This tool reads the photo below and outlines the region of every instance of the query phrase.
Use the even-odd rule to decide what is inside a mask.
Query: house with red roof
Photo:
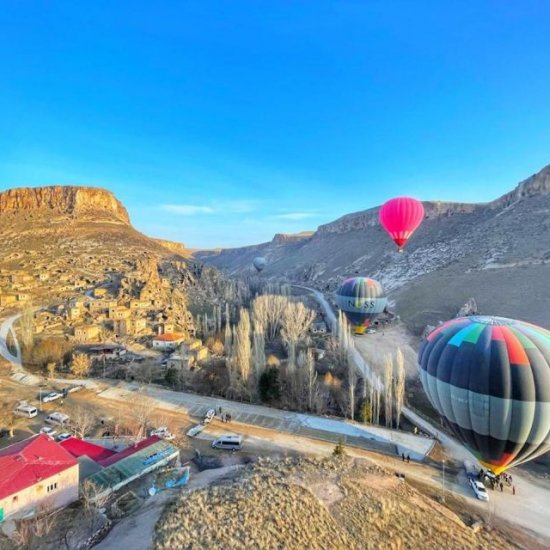
[[[53,508],[61,508],[79,499],[79,464],[73,455],[43,433],[39,434],[0,450],[0,522],[8,518],[13,519],[31,515],[43,505]]]
[[[160,350],[173,350],[179,345],[186,340],[186,335],[179,333],[164,333],[155,336],[152,341],[152,348]]]

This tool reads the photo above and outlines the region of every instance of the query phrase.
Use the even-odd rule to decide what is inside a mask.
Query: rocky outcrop
[[[182,243],[160,239],[155,238],[153,240],[165,248],[177,254],[184,256],[190,256],[190,251],[186,249],[184,244]]]
[[[130,223],[128,213],[122,204],[116,199],[112,193],[104,189],[100,188],[69,186],[47,186],[49,187],[25,188],[11,189],[0,193],[0,214],[19,213],[26,211],[43,213],[49,216],[56,215],[66,215],[77,218],[89,219],[106,218],[126,224]]]
[[[302,233],[291,234],[283,233],[279,233],[274,236],[272,240],[272,244],[284,244],[304,240],[310,238],[315,232],[300,232]]]
[[[514,190],[494,201],[489,205],[493,208],[499,208],[506,207],[524,198],[539,195],[550,194],[550,164],[540,171],[521,182],[517,186]]]

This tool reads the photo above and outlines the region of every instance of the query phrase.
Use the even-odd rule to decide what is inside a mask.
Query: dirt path
[[[155,526],[165,506],[178,498],[180,492],[165,491],[150,499],[138,511],[117,523],[104,540],[94,547],[99,550],[125,549],[130,550],[144,550],[153,548],[153,535]],[[186,492],[204,487],[222,478],[236,474],[241,466],[228,466],[219,469],[206,471],[192,475],[188,486],[181,492]]]

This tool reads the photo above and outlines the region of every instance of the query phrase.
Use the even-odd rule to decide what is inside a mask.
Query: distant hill
[[[276,237],[269,243],[214,252],[196,252],[194,256],[233,275],[250,273],[252,257],[259,255],[265,256],[269,263],[261,276],[268,278],[282,278],[333,292],[342,280],[357,273],[375,278],[382,282],[389,293],[392,306],[414,332],[418,333],[427,325],[454,316],[460,307],[471,297],[476,299],[480,312],[515,317],[550,327],[550,165],[522,182],[512,191],[490,203],[474,204],[439,202],[425,202],[426,220],[408,244],[404,254],[398,254],[393,244],[378,222],[379,207],[350,214],[318,228],[314,233],[287,240]]]

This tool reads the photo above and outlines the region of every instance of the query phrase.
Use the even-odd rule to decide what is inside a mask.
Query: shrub
[[[260,397],[262,401],[276,401],[280,399],[281,395],[279,376],[279,372],[277,368],[273,367],[269,367],[260,377],[258,387]]]

